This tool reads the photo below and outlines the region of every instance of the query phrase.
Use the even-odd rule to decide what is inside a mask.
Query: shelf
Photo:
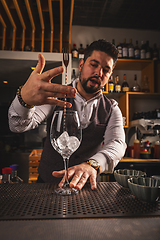
[[[139,60],[135,59],[118,59],[117,62],[115,69],[116,70],[123,70],[121,69],[128,70],[142,70],[151,64],[153,64],[153,60],[143,60],[137,59]]]
[[[137,159],[133,158],[125,157],[121,159],[120,162],[139,162],[143,163],[141,162],[146,163],[147,162],[148,163],[159,162],[160,164],[160,159]]]

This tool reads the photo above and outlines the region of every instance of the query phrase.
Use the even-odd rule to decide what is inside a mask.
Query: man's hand
[[[89,178],[89,180],[91,185],[91,189],[94,190],[97,188],[96,183],[97,172],[95,169],[85,162],[80,164],[69,168],[68,171],[68,179],[72,179],[70,182],[70,187],[77,188],[75,189],[81,190]],[[52,175],[55,177],[62,177],[63,175],[63,178],[59,184],[59,187],[62,187],[64,184],[65,179],[64,178],[64,170],[60,171],[56,171],[52,172]]]
[[[61,101],[55,98],[65,98],[65,96],[70,97],[75,97],[76,93],[76,89],[72,87],[58,84],[51,83],[51,79],[56,76],[63,73],[64,69],[62,66],[47,71],[43,73],[42,72],[44,68],[45,64],[45,59],[42,54],[38,54],[39,60],[37,65],[33,72],[31,74],[27,81],[24,85],[21,90],[21,95],[24,102],[30,105],[38,105],[49,104],[53,105],[64,106],[64,101]],[[67,107],[71,107],[71,103],[67,103]]]

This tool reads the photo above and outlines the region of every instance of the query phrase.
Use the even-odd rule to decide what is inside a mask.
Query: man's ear
[[[84,64],[84,60],[82,58],[79,63],[78,70],[79,68],[79,72],[80,72]]]

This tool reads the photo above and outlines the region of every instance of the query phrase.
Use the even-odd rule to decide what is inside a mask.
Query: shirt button
[[[84,115],[83,113],[83,117],[86,117],[85,113]]]

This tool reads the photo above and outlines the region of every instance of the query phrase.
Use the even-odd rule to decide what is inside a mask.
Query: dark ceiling
[[[100,27],[123,28],[157,30],[160,31],[160,0],[74,0],[74,8],[73,25],[93,26]]]

